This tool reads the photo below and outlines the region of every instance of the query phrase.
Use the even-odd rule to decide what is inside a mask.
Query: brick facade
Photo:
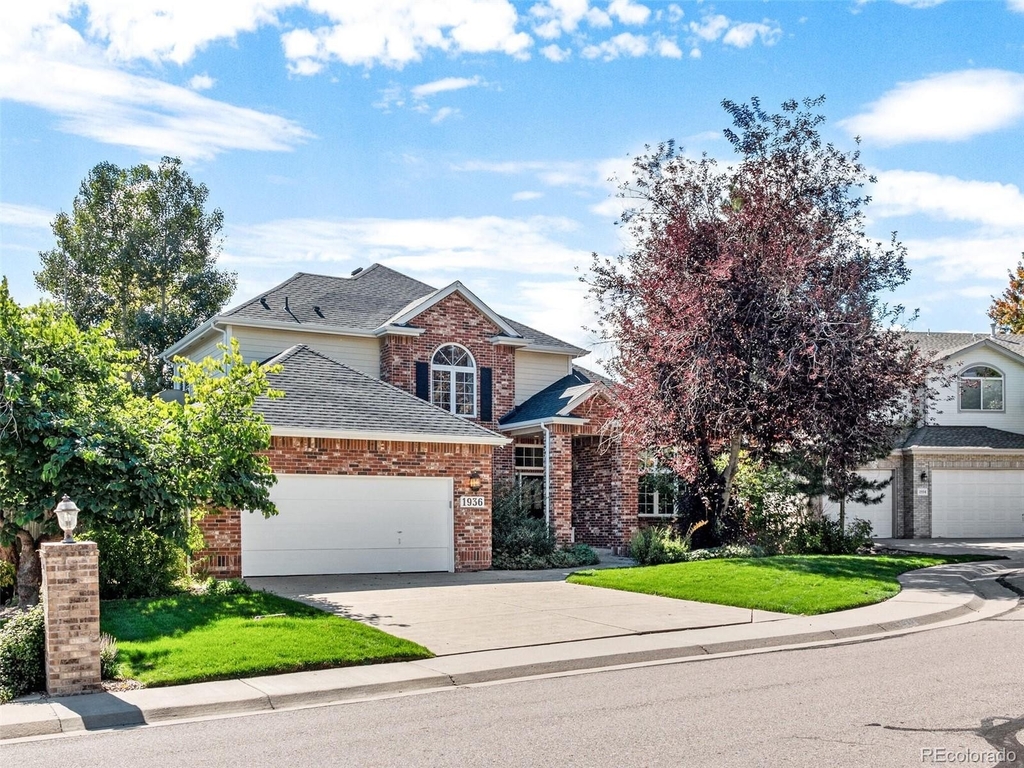
[[[491,563],[491,446],[486,446],[311,438],[274,437],[266,454],[275,473],[405,477],[451,477],[454,482],[454,527],[455,567],[458,572],[488,569]],[[198,556],[212,565],[209,572],[222,578],[241,576],[241,514],[236,510],[206,517],[201,523],[205,534],[210,531],[206,549]],[[487,505],[480,509],[461,509],[457,500],[463,495],[483,496]],[[476,469],[483,483],[479,491],[471,492],[468,487],[469,474]]]
[[[52,695],[65,695],[101,689],[99,580],[98,571],[98,548],[94,542],[61,543],[42,543],[40,550],[43,578],[42,589],[45,623],[45,659],[47,692]]]
[[[437,349],[446,344],[459,344],[470,351],[478,368],[487,367],[492,369],[492,418],[489,422],[480,420],[479,375],[475,418],[471,420],[489,429],[497,429],[499,419],[514,407],[515,362],[513,346],[491,344],[489,339],[504,332],[458,294],[451,294],[413,319],[410,324],[426,330],[420,337],[389,335],[381,339],[381,379],[412,394],[416,394],[416,362],[430,362]]]

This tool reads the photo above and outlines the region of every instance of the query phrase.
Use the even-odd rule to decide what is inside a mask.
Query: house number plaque
[[[485,498],[482,496],[462,496],[460,499],[460,507],[465,508],[485,508]]]

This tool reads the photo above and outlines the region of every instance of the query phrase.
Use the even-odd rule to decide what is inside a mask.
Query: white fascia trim
[[[1011,454],[1020,455],[1024,455],[1024,448],[1014,449],[1000,449],[985,447],[952,447],[918,446],[913,446],[903,450],[911,453],[918,454],[970,454],[997,455],[1007,455]]]
[[[183,349],[189,346],[194,342],[199,340],[206,335],[211,330],[217,330],[217,321],[221,319],[221,315],[216,315],[204,323],[187,334],[181,339],[163,351],[160,356],[164,359],[169,361]]]
[[[221,323],[239,327],[248,327],[281,330],[297,331],[313,333],[371,338],[375,336],[374,331],[363,329],[341,327],[307,323],[295,323],[279,321],[247,318],[239,318],[231,316],[217,316]]]
[[[596,384],[592,382],[591,383],[571,387],[565,391],[570,393],[574,390],[580,390],[571,396],[568,403],[559,410],[558,416],[567,416],[579,405],[588,399],[593,395]]]
[[[967,345],[947,351],[942,351],[938,353],[937,358],[941,360],[946,360],[968,354],[980,347],[985,347],[991,350],[1004,355],[1020,363],[1024,363],[1024,356],[996,342],[990,336],[973,342]]]
[[[518,348],[526,347],[530,344],[529,340],[522,338],[517,338],[499,335],[489,337],[489,342],[493,345],[497,346],[499,345],[510,346]]]
[[[411,442],[502,446],[512,443],[511,439],[499,435],[461,436],[442,434],[411,433],[326,429],[315,429],[292,427],[271,427],[271,436],[360,440],[372,440],[396,442]]]
[[[420,314],[449,296],[457,292],[502,331],[507,335],[514,338],[522,338],[519,334],[458,280],[448,286],[436,292],[426,300],[419,303],[397,316],[391,318],[386,325],[404,325]]]
[[[536,344],[531,342],[527,346],[523,347],[524,351],[552,354],[567,355],[576,358],[586,356],[590,351],[579,348],[567,346],[555,346]]]
[[[384,325],[373,331],[373,336],[380,337],[386,335],[417,337],[426,332],[426,329],[420,328],[403,327],[391,325]]]
[[[503,432],[518,430],[546,425],[556,424],[575,425],[584,425],[590,422],[588,419],[577,417],[556,416],[551,417],[536,419],[520,422],[515,422],[499,426],[499,429]]]

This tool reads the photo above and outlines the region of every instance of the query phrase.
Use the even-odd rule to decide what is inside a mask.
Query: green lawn
[[[102,602],[101,609],[101,629],[117,638],[124,674],[149,686],[157,686],[380,662],[428,658],[433,656],[427,649],[369,626],[266,593],[224,595],[179,595],[166,598]]]
[[[896,576],[910,570],[949,563],[984,559],[970,556],[785,556],[743,559],[720,559],[652,566],[577,572],[567,579],[574,583],[710,603],[802,615],[819,614],[877,603],[893,596],[901,590]]]

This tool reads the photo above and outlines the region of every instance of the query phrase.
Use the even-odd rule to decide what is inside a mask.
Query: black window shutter
[[[492,419],[492,369],[488,367],[480,367],[480,420],[489,423]]]
[[[416,369],[416,396],[424,400],[430,400],[429,364],[426,362],[418,362],[415,363]]]

